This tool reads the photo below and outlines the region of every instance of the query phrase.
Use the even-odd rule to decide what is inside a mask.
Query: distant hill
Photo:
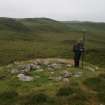
[[[88,22],[74,21],[65,21],[61,23],[65,23],[72,31],[81,31],[85,30],[91,32],[105,32],[105,23],[99,22]]]
[[[101,23],[89,22],[71,21],[62,21],[64,22],[53,20],[54,19],[44,18],[25,18],[21,19],[9,18],[2,18],[4,17],[0,18],[0,29],[3,33],[4,30],[5,32],[8,31],[8,34],[10,32],[25,33],[27,36],[28,31],[29,32],[36,34],[41,33],[39,32],[46,33],[50,33],[48,32],[57,33],[61,33],[74,32],[78,31],[77,32],[81,31],[81,32],[85,30],[86,31],[88,32],[99,33],[97,32],[101,33],[105,33],[105,23]]]
[[[15,19],[11,18],[5,18],[1,17],[0,20],[0,30],[7,30],[18,31],[25,32],[29,31],[29,28],[20,22]]]
[[[26,18],[24,19],[20,19],[21,22],[28,27],[32,29],[31,30],[38,32],[68,32],[69,31],[69,27],[67,26],[65,26],[67,25],[58,21],[47,18]]]
[[[62,32],[77,31],[81,31],[85,30],[91,32],[105,32],[105,23],[101,23],[89,22],[71,21],[57,21],[52,19],[46,18],[25,18],[21,19],[9,18],[1,17],[0,20],[0,30],[4,30],[17,31],[26,32],[30,31],[39,32]]]
[[[36,38],[41,39],[39,36],[41,36],[38,34],[43,33],[43,34],[48,33],[54,33],[54,34],[58,33],[62,33],[69,32],[69,27],[65,25],[67,24],[65,24],[51,19],[45,18],[27,18],[23,19],[7,18],[0,18],[0,39],[15,40],[33,40],[35,39],[36,41]]]

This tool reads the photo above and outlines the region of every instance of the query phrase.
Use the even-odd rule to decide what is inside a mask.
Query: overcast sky
[[[105,0],[0,0],[0,17],[13,17],[17,18],[34,17],[46,17],[58,20],[73,20],[90,21],[96,21],[100,22],[104,21],[105,23]]]

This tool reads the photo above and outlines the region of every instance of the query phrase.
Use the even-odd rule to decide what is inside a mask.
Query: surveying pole
[[[82,34],[83,33],[82,39],[83,41],[83,46],[84,50],[82,54],[82,69],[84,69],[85,57],[85,50],[86,38],[86,30],[83,30]]]

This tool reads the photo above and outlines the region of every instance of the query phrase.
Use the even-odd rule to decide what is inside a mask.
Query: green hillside
[[[4,18],[0,18],[0,65],[7,64],[13,62],[17,60],[23,60],[37,58],[59,57],[62,58],[73,58],[72,47],[75,42],[75,41],[80,40],[83,36],[85,33],[86,37],[86,60],[94,64],[95,63],[99,65],[104,66],[105,59],[104,61],[105,53],[105,27],[105,23],[101,23],[83,22],[64,22],[56,21],[51,19],[45,18],[30,18],[20,19]],[[86,32],[83,31],[85,28]],[[100,61],[101,59],[101,63]]]
[[[42,31],[47,32],[66,32],[67,31],[68,33],[69,29],[65,24],[51,19],[47,18],[26,18],[24,19],[20,19],[21,22],[25,25],[29,27],[30,27],[31,30],[38,32],[44,32]]]
[[[25,26],[25,25],[20,22],[16,21],[16,19],[9,18],[5,18],[1,17],[0,20],[0,30],[7,30],[18,31],[25,32],[29,31],[29,28]]]
[[[90,32],[105,32],[105,23],[99,22],[94,23],[96,22],[87,22],[73,21],[65,21],[61,23],[66,23],[67,26],[70,27],[71,30],[75,31],[79,31],[82,30],[80,31],[86,30]]]
[[[16,21],[16,19],[8,18],[0,18],[0,40],[19,40],[17,39],[25,40],[31,37],[29,35],[30,33],[31,32],[29,28],[20,22]]]

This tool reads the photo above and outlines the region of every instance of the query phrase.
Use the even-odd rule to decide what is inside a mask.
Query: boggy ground
[[[105,89],[105,74],[104,69],[87,63],[84,64],[84,68],[80,67],[81,68],[74,68],[73,65],[73,60],[54,58],[49,58],[47,59],[34,59],[29,61],[15,62],[6,66],[2,67],[0,67],[0,105],[105,105],[105,92],[104,87]],[[33,78],[30,81],[24,80],[28,78],[24,77],[25,76]],[[22,79],[21,76],[24,75]]]

